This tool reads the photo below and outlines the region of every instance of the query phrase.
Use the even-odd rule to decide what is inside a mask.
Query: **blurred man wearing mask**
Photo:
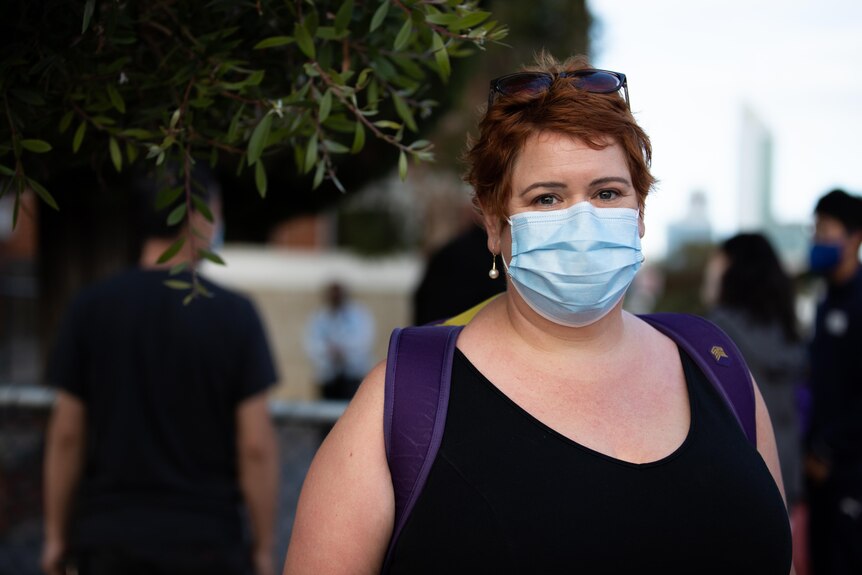
[[[824,277],[827,283],[826,295],[817,308],[815,329],[811,345],[811,416],[807,442],[806,468],[810,514],[810,539],[812,566],[815,575],[862,573],[862,267],[859,260],[859,250],[862,243],[862,198],[834,189],[822,197],[815,208],[815,230],[810,256],[810,271]]]

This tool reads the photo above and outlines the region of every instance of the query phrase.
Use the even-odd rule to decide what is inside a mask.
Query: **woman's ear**
[[[638,225],[639,233],[640,238],[643,238],[645,233],[645,229],[644,216],[642,211],[639,215],[638,221]]]
[[[490,252],[495,255],[500,253],[500,240],[502,229],[502,221],[500,217],[483,209],[482,214],[482,218],[487,237],[487,245]]]

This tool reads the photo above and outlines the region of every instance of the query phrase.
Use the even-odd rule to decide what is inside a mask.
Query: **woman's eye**
[[[535,203],[539,205],[548,206],[555,205],[557,200],[555,196],[549,195],[543,195],[536,198]]]
[[[597,193],[597,197],[602,200],[612,200],[619,196],[618,192],[614,190],[602,190]]]

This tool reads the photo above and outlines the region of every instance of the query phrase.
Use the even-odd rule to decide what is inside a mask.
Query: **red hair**
[[[468,149],[464,157],[469,169],[463,179],[474,188],[474,201],[480,209],[504,217],[506,204],[511,194],[511,175],[514,164],[527,138],[541,132],[555,132],[578,139],[595,149],[601,149],[609,145],[609,140],[620,145],[624,152],[641,211],[647,196],[655,181],[649,170],[651,159],[651,144],[645,132],[638,126],[621,95],[589,93],[574,87],[566,78],[556,78],[549,90],[540,94],[519,94],[498,97],[480,122],[478,139],[468,139]],[[578,55],[560,64],[545,53],[537,57],[537,66],[525,70],[554,73],[591,68],[586,58]]]

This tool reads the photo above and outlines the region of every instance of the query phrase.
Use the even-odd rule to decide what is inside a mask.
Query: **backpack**
[[[423,488],[442,441],[448,406],[452,364],[456,340],[464,324],[476,311],[470,310],[442,325],[400,328],[393,331],[389,345],[385,378],[384,421],[385,448],[395,496],[395,523],[384,565],[385,570],[396,542]],[[673,313],[644,314],[639,317],[676,342],[695,362],[723,399],[738,421],[749,442],[756,447],[755,403],[752,379],[743,357],[734,343],[721,329],[707,320],[694,315]]]

